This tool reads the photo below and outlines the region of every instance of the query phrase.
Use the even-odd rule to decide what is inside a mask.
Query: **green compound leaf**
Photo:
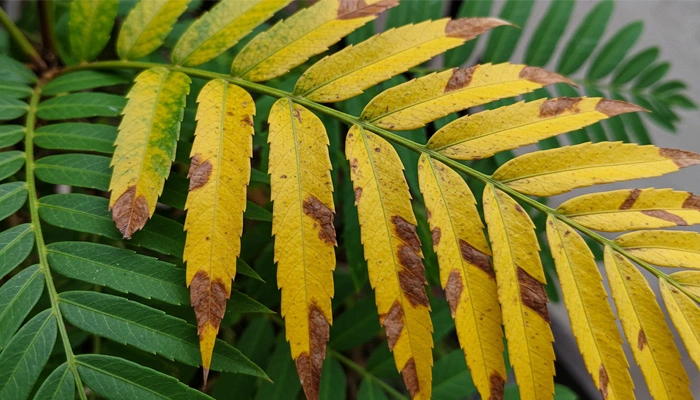
[[[72,55],[79,61],[90,61],[96,58],[106,45],[110,38],[110,34],[116,18],[119,0],[103,0],[99,1],[91,0],[73,0],[70,5],[69,21],[68,26],[69,38]]]
[[[565,31],[572,13],[575,5],[575,1],[554,1],[551,4],[532,37],[525,57],[525,64],[532,66],[541,67],[546,65],[550,60],[555,50]],[[480,3],[476,1],[473,3]]]
[[[596,47],[605,31],[608,22],[612,14],[614,8],[614,4],[612,0],[604,0],[597,4],[586,16],[572,36],[560,57],[557,71],[564,75],[570,75],[580,69]]]
[[[644,25],[642,21],[636,21],[627,25],[618,31],[606,44],[593,60],[591,63],[591,67],[588,73],[588,78],[593,80],[600,79],[611,73],[626,56],[629,51],[637,41],[641,35]]]

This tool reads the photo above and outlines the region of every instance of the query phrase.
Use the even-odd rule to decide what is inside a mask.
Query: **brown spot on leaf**
[[[504,397],[504,390],[505,382],[504,378],[497,373],[490,374],[490,393],[489,400],[502,400]]]
[[[459,242],[461,254],[463,259],[469,263],[479,268],[491,277],[495,279],[495,274],[491,264],[489,256],[482,252],[478,250],[467,242],[461,239],[460,238]]]
[[[687,226],[687,222],[682,218],[676,215],[664,210],[643,210],[642,214],[652,217],[661,219],[672,223],[678,226]]]
[[[631,208],[634,204],[640,195],[641,194],[641,190],[637,189],[633,189],[628,196],[619,207],[619,210],[627,210]]]
[[[125,239],[130,239],[133,233],[143,228],[149,217],[150,212],[148,204],[144,196],[140,195],[135,199],[136,187],[134,185],[121,195],[111,208],[113,220]]]
[[[298,109],[294,109],[292,113],[294,117],[298,120],[299,123],[302,123],[302,117],[301,119],[300,111]]]
[[[397,300],[392,305],[383,322],[387,337],[387,340],[390,351],[392,351],[399,338],[404,326],[404,312],[399,301]]]
[[[544,118],[554,117],[563,113],[570,110],[573,112],[578,112],[577,104],[581,101],[581,98],[573,98],[561,97],[547,100],[540,106],[539,117]]]
[[[353,158],[350,163],[350,168],[351,166],[352,173],[357,173],[358,164],[358,160],[357,158]]]
[[[495,27],[506,25],[512,25],[508,22],[497,18],[463,18],[449,21],[445,28],[445,32],[448,37],[459,38],[466,40],[470,40]]]
[[[241,122],[248,125],[252,127],[254,127],[254,123],[252,118],[249,116],[247,116],[241,120]]]
[[[520,267],[518,267],[518,280],[520,288],[520,294],[523,304],[534,311],[542,317],[548,324],[550,321],[547,308],[547,296],[543,284],[538,281],[524,270]]]
[[[402,291],[406,297],[413,306],[428,306],[428,300],[425,288],[426,280],[424,274],[424,268],[420,256],[407,245],[401,245],[398,252],[399,263],[405,267],[399,273],[399,283]]]
[[[659,148],[659,154],[664,157],[671,159],[678,168],[683,168],[694,165],[700,164],[700,154],[689,151],[677,149],[665,148]]]
[[[416,227],[400,216],[394,215],[391,219],[395,232],[399,238],[409,246],[416,252],[418,252],[421,250],[421,246],[420,241],[416,233]]]
[[[640,328],[638,335],[638,341],[637,346],[639,350],[644,350],[644,349],[648,343],[646,337],[645,333],[642,328],[641,330]]]
[[[336,243],[336,234],[333,222],[334,215],[330,208],[320,201],[319,199],[312,195],[310,195],[303,203],[303,212],[319,223],[320,227],[318,235],[321,240],[328,244],[335,245]]]
[[[433,228],[431,231],[432,242],[434,246],[438,246],[441,238],[441,229],[438,227]]]
[[[190,180],[189,191],[199,188],[205,185],[209,180],[212,170],[212,164],[208,160],[203,162],[202,161],[202,156],[199,154],[195,154],[191,161],[188,177]]]
[[[599,369],[599,389],[603,399],[607,399],[609,394],[608,392],[609,378],[606,369],[604,365],[601,365]]]
[[[700,196],[695,195],[691,193],[684,201],[682,205],[683,208],[700,210]]]
[[[309,324],[310,346],[310,354],[305,352],[299,355],[296,360],[296,365],[302,386],[307,399],[313,400],[317,400],[319,396],[320,383],[322,366],[326,353],[326,344],[329,338],[330,326],[326,318],[318,307],[313,303],[309,305]]]
[[[474,73],[478,67],[478,65],[476,65],[465,69],[455,68],[452,75],[445,86],[444,93],[447,93],[452,91],[461,89],[467,87],[470,83],[472,79]]]
[[[526,214],[524,210],[519,204],[515,204],[515,208],[518,213],[522,214]]]
[[[230,297],[225,284],[218,279],[211,281],[210,277],[204,270],[200,270],[194,276],[190,284],[190,301],[196,315],[198,328],[198,333],[201,335],[206,323],[218,330],[226,308],[226,300]]]
[[[463,290],[463,286],[461,276],[458,270],[455,269],[450,272],[447,283],[445,287],[445,291],[447,300],[449,305],[452,316],[454,317],[459,304],[459,302]]]
[[[401,372],[405,385],[409,391],[411,398],[415,398],[420,391],[419,381],[416,366],[414,358],[410,358],[406,363],[403,368]]]
[[[399,0],[383,0],[368,6],[364,0],[341,0],[338,10],[337,19],[342,20],[369,17],[375,16],[390,8],[394,7],[399,4]]]
[[[528,67],[523,68],[519,74],[519,78],[524,79],[540,84],[544,86],[557,83],[566,83],[571,85],[576,86],[575,84],[563,76],[559,74],[536,67]]]
[[[625,113],[643,111],[645,111],[645,109],[636,105],[622,101],[616,100],[606,100],[602,100],[596,105],[595,110],[604,114],[610,117],[616,116]]]
[[[357,187],[354,191],[355,205],[359,204],[359,203],[363,190],[361,187]]]

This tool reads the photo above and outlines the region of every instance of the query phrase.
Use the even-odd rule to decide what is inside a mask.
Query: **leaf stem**
[[[41,70],[45,70],[47,66],[44,61],[33,46],[16,25],[9,17],[1,7],[0,10],[0,24],[6,28],[9,34],[16,42],[25,55],[29,57],[35,65],[37,65]]]
[[[344,364],[349,368],[353,370],[365,378],[370,379],[376,382],[385,391],[390,394],[395,398],[401,400],[407,400],[409,399],[394,388],[372,374],[366,371],[365,368],[356,363],[335,350],[329,348],[328,352],[331,356],[335,357],[338,361]]]
[[[478,171],[398,134],[376,126],[370,122],[285,91],[224,74],[196,69],[159,63],[124,61],[100,61],[65,68],[64,72],[88,69],[146,69],[156,67],[161,67],[184,73],[191,76],[208,79],[223,79],[257,93],[279,98],[288,98],[299,104],[332,117],[349,125],[357,125],[386,139],[420,154],[425,154],[485,184],[489,184],[528,205],[545,214],[551,215],[572,227],[582,232],[603,246],[607,246],[643,267],[657,277],[666,281],[700,304],[700,299],[675,280],[655,267],[631,254],[611,240],[576,222],[534,199],[515,190],[500,181],[494,180],[491,176]]]
[[[33,149],[34,131],[36,123],[36,113],[41,96],[42,88],[46,81],[42,78],[33,91],[26,120],[25,155],[26,159],[25,164],[28,193],[28,200],[31,218],[31,224],[34,232],[37,251],[39,258],[39,263],[45,277],[46,287],[49,295],[52,311],[57,315],[57,323],[69,367],[73,375],[80,399],[87,400],[79,374],[67,332],[59,305],[58,294],[51,273],[47,257],[46,245],[44,241],[38,210],[38,200],[34,173],[35,165]]]

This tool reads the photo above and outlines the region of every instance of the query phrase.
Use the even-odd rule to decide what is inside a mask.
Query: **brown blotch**
[[[447,37],[460,38],[466,40],[470,40],[495,27],[507,25],[512,25],[508,22],[497,18],[463,18],[449,21],[444,29]]]
[[[319,238],[328,244],[335,245],[336,243],[336,234],[333,222],[334,215],[330,208],[323,203],[317,198],[311,194],[303,203],[303,212],[319,223],[320,227],[318,234]]]
[[[547,100],[540,106],[539,117],[544,118],[554,117],[563,113],[570,110],[573,112],[578,112],[577,104],[581,101],[581,98],[573,98],[561,97]]]
[[[595,110],[604,114],[610,117],[616,116],[625,113],[642,111],[646,111],[645,109],[634,104],[628,103],[623,101],[615,100],[602,100],[596,105]]]
[[[515,204],[515,208],[518,213],[522,214],[526,214],[524,210],[519,204]]]
[[[254,127],[254,123],[252,118],[249,116],[247,116],[241,120],[241,122],[248,125],[252,127]]]
[[[664,157],[671,159],[678,168],[683,168],[694,165],[700,164],[700,154],[689,151],[677,149],[665,148],[659,148],[659,154]]]
[[[302,119],[300,115],[300,111],[298,109],[294,109],[292,113],[294,117],[298,120],[299,123],[302,123]]]
[[[500,400],[504,399],[504,390],[505,382],[504,378],[497,373],[490,374],[490,393],[489,400]]]
[[[391,217],[391,221],[394,226],[395,232],[399,238],[409,246],[416,252],[418,252],[421,250],[421,246],[420,241],[416,233],[416,227],[401,216],[396,215]]]
[[[399,301],[397,299],[392,305],[389,311],[384,318],[383,325],[386,332],[387,340],[390,351],[392,352],[399,338],[404,326],[404,312]]]
[[[445,288],[446,298],[448,302],[452,316],[454,317],[460,300],[463,289],[463,286],[461,276],[458,270],[455,269],[450,272]]]
[[[478,250],[467,242],[461,239],[460,238],[459,242],[461,254],[463,259],[469,263],[479,268],[491,277],[495,279],[495,274],[491,264],[489,256],[482,252]]]
[[[407,245],[402,245],[398,252],[399,263],[405,267],[399,273],[399,282],[402,291],[411,304],[411,305],[416,306],[420,305],[425,306],[429,305],[425,287],[427,283],[424,274],[424,269],[421,257]]]
[[[566,83],[576,87],[574,83],[563,76],[559,74],[536,67],[528,67],[523,68],[519,74],[519,78],[524,79],[540,84],[544,86],[557,83]]]
[[[431,230],[431,234],[432,242],[434,246],[438,246],[441,238],[441,229],[438,227],[435,228]]]
[[[631,208],[634,204],[640,195],[641,194],[641,190],[637,189],[633,189],[628,196],[619,207],[619,210],[627,210]]]
[[[211,281],[210,277],[204,270],[200,270],[194,276],[190,284],[190,301],[196,315],[198,328],[198,333],[201,335],[206,323],[218,330],[226,308],[226,301],[229,297],[224,283],[218,279]]]
[[[414,358],[410,358],[406,363],[403,368],[401,372],[405,385],[409,391],[411,398],[415,398],[415,396],[419,393],[420,389],[419,381],[418,377],[417,370]]]
[[[548,324],[550,321],[547,308],[547,296],[543,284],[538,281],[524,270],[520,267],[518,267],[518,278],[520,289],[521,300],[523,304],[534,311],[542,317]]]
[[[199,154],[197,154],[192,158],[188,176],[190,180],[189,191],[199,188],[207,184],[212,171],[212,164],[208,160],[203,162],[202,161],[202,156]]]
[[[356,187],[354,191],[355,204],[358,205],[363,191],[363,188],[359,187]]]
[[[320,383],[322,367],[326,352],[326,344],[329,338],[330,326],[326,318],[318,307],[312,303],[309,307],[309,324],[310,346],[310,354],[305,352],[299,355],[296,360],[296,365],[302,386],[307,399],[314,400],[318,399],[319,395]]]
[[[473,77],[474,73],[478,67],[477,65],[471,67],[463,69],[455,68],[452,75],[445,86],[444,93],[447,93],[452,91],[461,89],[467,87],[470,83]]]
[[[676,215],[664,210],[643,210],[642,214],[667,221],[672,223],[678,226],[687,226],[687,222],[682,218]]]
[[[700,196],[695,195],[691,193],[684,201],[682,205],[682,208],[700,210]]]
[[[399,0],[383,0],[368,6],[364,0],[341,0],[338,8],[337,19],[343,20],[368,17],[375,16],[390,8],[394,7],[399,4]]]
[[[350,163],[350,166],[353,173],[357,173],[358,164],[358,160],[357,158],[353,158]]]
[[[143,228],[149,217],[149,206],[144,196],[140,195],[135,199],[136,187],[134,185],[121,195],[111,208],[113,220],[125,239],[130,239],[135,232]]]
[[[604,365],[601,365],[599,369],[599,389],[603,399],[607,399],[608,397],[608,392],[609,378],[606,369]]]
[[[644,350],[644,349],[648,343],[646,337],[645,333],[642,328],[641,330],[640,328],[638,335],[638,341],[637,346],[639,350]]]

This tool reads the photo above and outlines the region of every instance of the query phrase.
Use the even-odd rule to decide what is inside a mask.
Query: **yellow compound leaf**
[[[522,193],[538,196],[549,196],[564,193],[577,188],[600,184],[658,176],[700,163],[700,155],[688,151],[614,142],[602,142],[593,144],[588,143],[525,154],[509,161],[502,166],[493,174],[493,178]]]
[[[426,207],[434,248],[438,256],[441,284],[444,289],[457,330],[457,334],[474,382],[483,398],[499,398],[503,394],[506,375],[503,353],[503,336],[501,326],[501,316],[494,273],[489,257],[491,253],[486,239],[473,195],[466,183],[455,171],[423,154],[418,163],[418,176]]]
[[[585,364],[603,398],[608,400],[617,399],[622,400],[634,398],[634,386],[628,370],[628,365],[622,346],[622,339],[618,330],[614,315],[610,306],[594,256],[581,236],[566,224],[549,216],[547,223],[547,235],[564,299],[570,318],[572,330],[584,359]]]
[[[346,138],[346,156],[349,161],[360,225],[360,231],[371,284],[376,293],[375,298],[381,322],[386,331],[389,348],[394,353],[395,363],[413,399],[427,400],[431,398],[432,384],[432,326],[427,298],[420,240],[416,233],[416,221],[411,204],[409,189],[402,172],[403,166],[395,150],[388,142],[358,126],[352,126]]]
[[[309,57],[323,52],[353,31],[376,18],[378,14],[397,5],[399,0],[322,0],[312,6],[302,10],[257,36],[246,45],[233,61],[231,74],[252,81],[264,81],[280,76],[306,61]]]
[[[669,284],[664,280],[660,278],[659,282],[662,296],[667,309],[672,321],[685,345],[686,348],[691,358],[700,369],[700,308],[697,303],[684,293]],[[672,273],[671,278],[675,278]]]
[[[288,4],[292,0],[222,0],[188,27],[176,44],[172,53],[172,62],[179,65],[194,66],[202,64],[216,57],[233,46],[260,24],[268,19],[276,12]]]
[[[621,323],[635,359],[641,370],[651,394],[657,400],[667,399],[672,400],[692,398],[689,388],[689,380],[681,362],[680,355],[675,345],[673,336],[665,321],[665,317],[657,302],[654,294],[644,277],[631,262],[621,255],[606,246],[605,253],[605,267],[612,294]]]
[[[132,60],[143,58],[161,46],[181,14],[185,11],[190,0],[140,0],[128,15],[121,28],[117,42],[117,53],[121,59]]]
[[[526,103],[522,102],[492,110],[484,111],[460,118],[443,127],[434,134],[428,142],[427,147],[453,159],[472,160],[489,157],[501,151],[508,150],[535,143],[541,140],[587,126],[607,118],[627,112],[638,111],[637,107],[627,103],[596,98],[557,98],[555,99],[543,99]]]
[[[506,194],[490,185],[486,185],[483,196],[484,213],[492,246],[494,265],[498,287],[498,295],[502,310],[510,361],[515,371],[521,398],[525,400],[553,398],[554,386],[553,377],[555,373],[554,364],[553,335],[551,330],[547,304],[548,300],[544,287],[546,280],[538,252],[539,248],[532,221],[522,207]]]
[[[317,102],[334,102],[344,100],[360,94],[367,88],[390,78],[428,60],[433,57],[476,37],[492,28],[508,24],[507,22],[493,18],[475,18],[454,20],[445,19],[429,21],[414,25],[408,25],[379,34],[355,46],[348,47],[316,63],[305,72],[296,84],[294,93]]]
[[[268,140],[270,144],[269,167],[272,200],[274,205],[272,232],[275,236],[275,260],[278,264],[277,281],[282,292],[281,311],[285,320],[286,334],[304,391],[308,399],[318,399],[321,371],[332,321],[331,299],[334,293],[333,272],[335,265],[334,247],[336,243],[334,220],[333,187],[330,173],[331,165],[328,149],[329,140],[321,120],[311,112],[288,99],[280,99],[272,107],[269,118],[270,127]]]
[[[606,232],[614,232],[641,229],[652,229],[668,227],[693,225],[700,223],[700,197],[688,192],[674,191],[670,189],[627,189],[583,195],[567,201],[558,207],[557,211],[565,215],[586,227]]]
[[[647,262],[661,266],[679,268],[689,268],[700,269],[700,234],[694,232],[653,230],[628,233],[615,239],[615,242],[622,247],[624,247],[626,252],[635,256]]]
[[[522,65],[504,63],[495,65],[490,64],[478,65],[463,69],[455,68],[435,74],[425,76],[386,90],[371,100],[362,112],[361,117],[379,127],[396,130],[408,130],[420,128],[426,124],[449,114],[499,99],[516,96],[551,84],[569,81],[560,75],[539,68]]]
[[[236,260],[240,253],[240,238],[243,226],[243,214],[246,204],[246,189],[250,177],[252,149],[253,119],[255,112],[255,104],[251,96],[244,90],[223,80],[212,80],[202,88],[197,99],[197,125],[191,153],[190,182],[186,206],[188,212],[185,224],[187,233],[183,259],[187,263],[186,283],[190,287],[191,301],[197,318],[203,366],[206,379],[217,334],[231,291],[231,283],[236,273]]]
[[[127,95],[127,103],[122,113],[123,118],[119,126],[119,133],[115,143],[116,148],[111,163],[113,171],[109,189],[111,193],[109,207],[112,212],[112,217],[123,236],[128,239],[133,233],[142,228],[155,210],[157,200],[161,193],[175,155],[186,96],[189,92],[190,78],[185,74],[178,72],[169,72],[166,68],[157,67],[144,71],[136,77],[134,86]]]

